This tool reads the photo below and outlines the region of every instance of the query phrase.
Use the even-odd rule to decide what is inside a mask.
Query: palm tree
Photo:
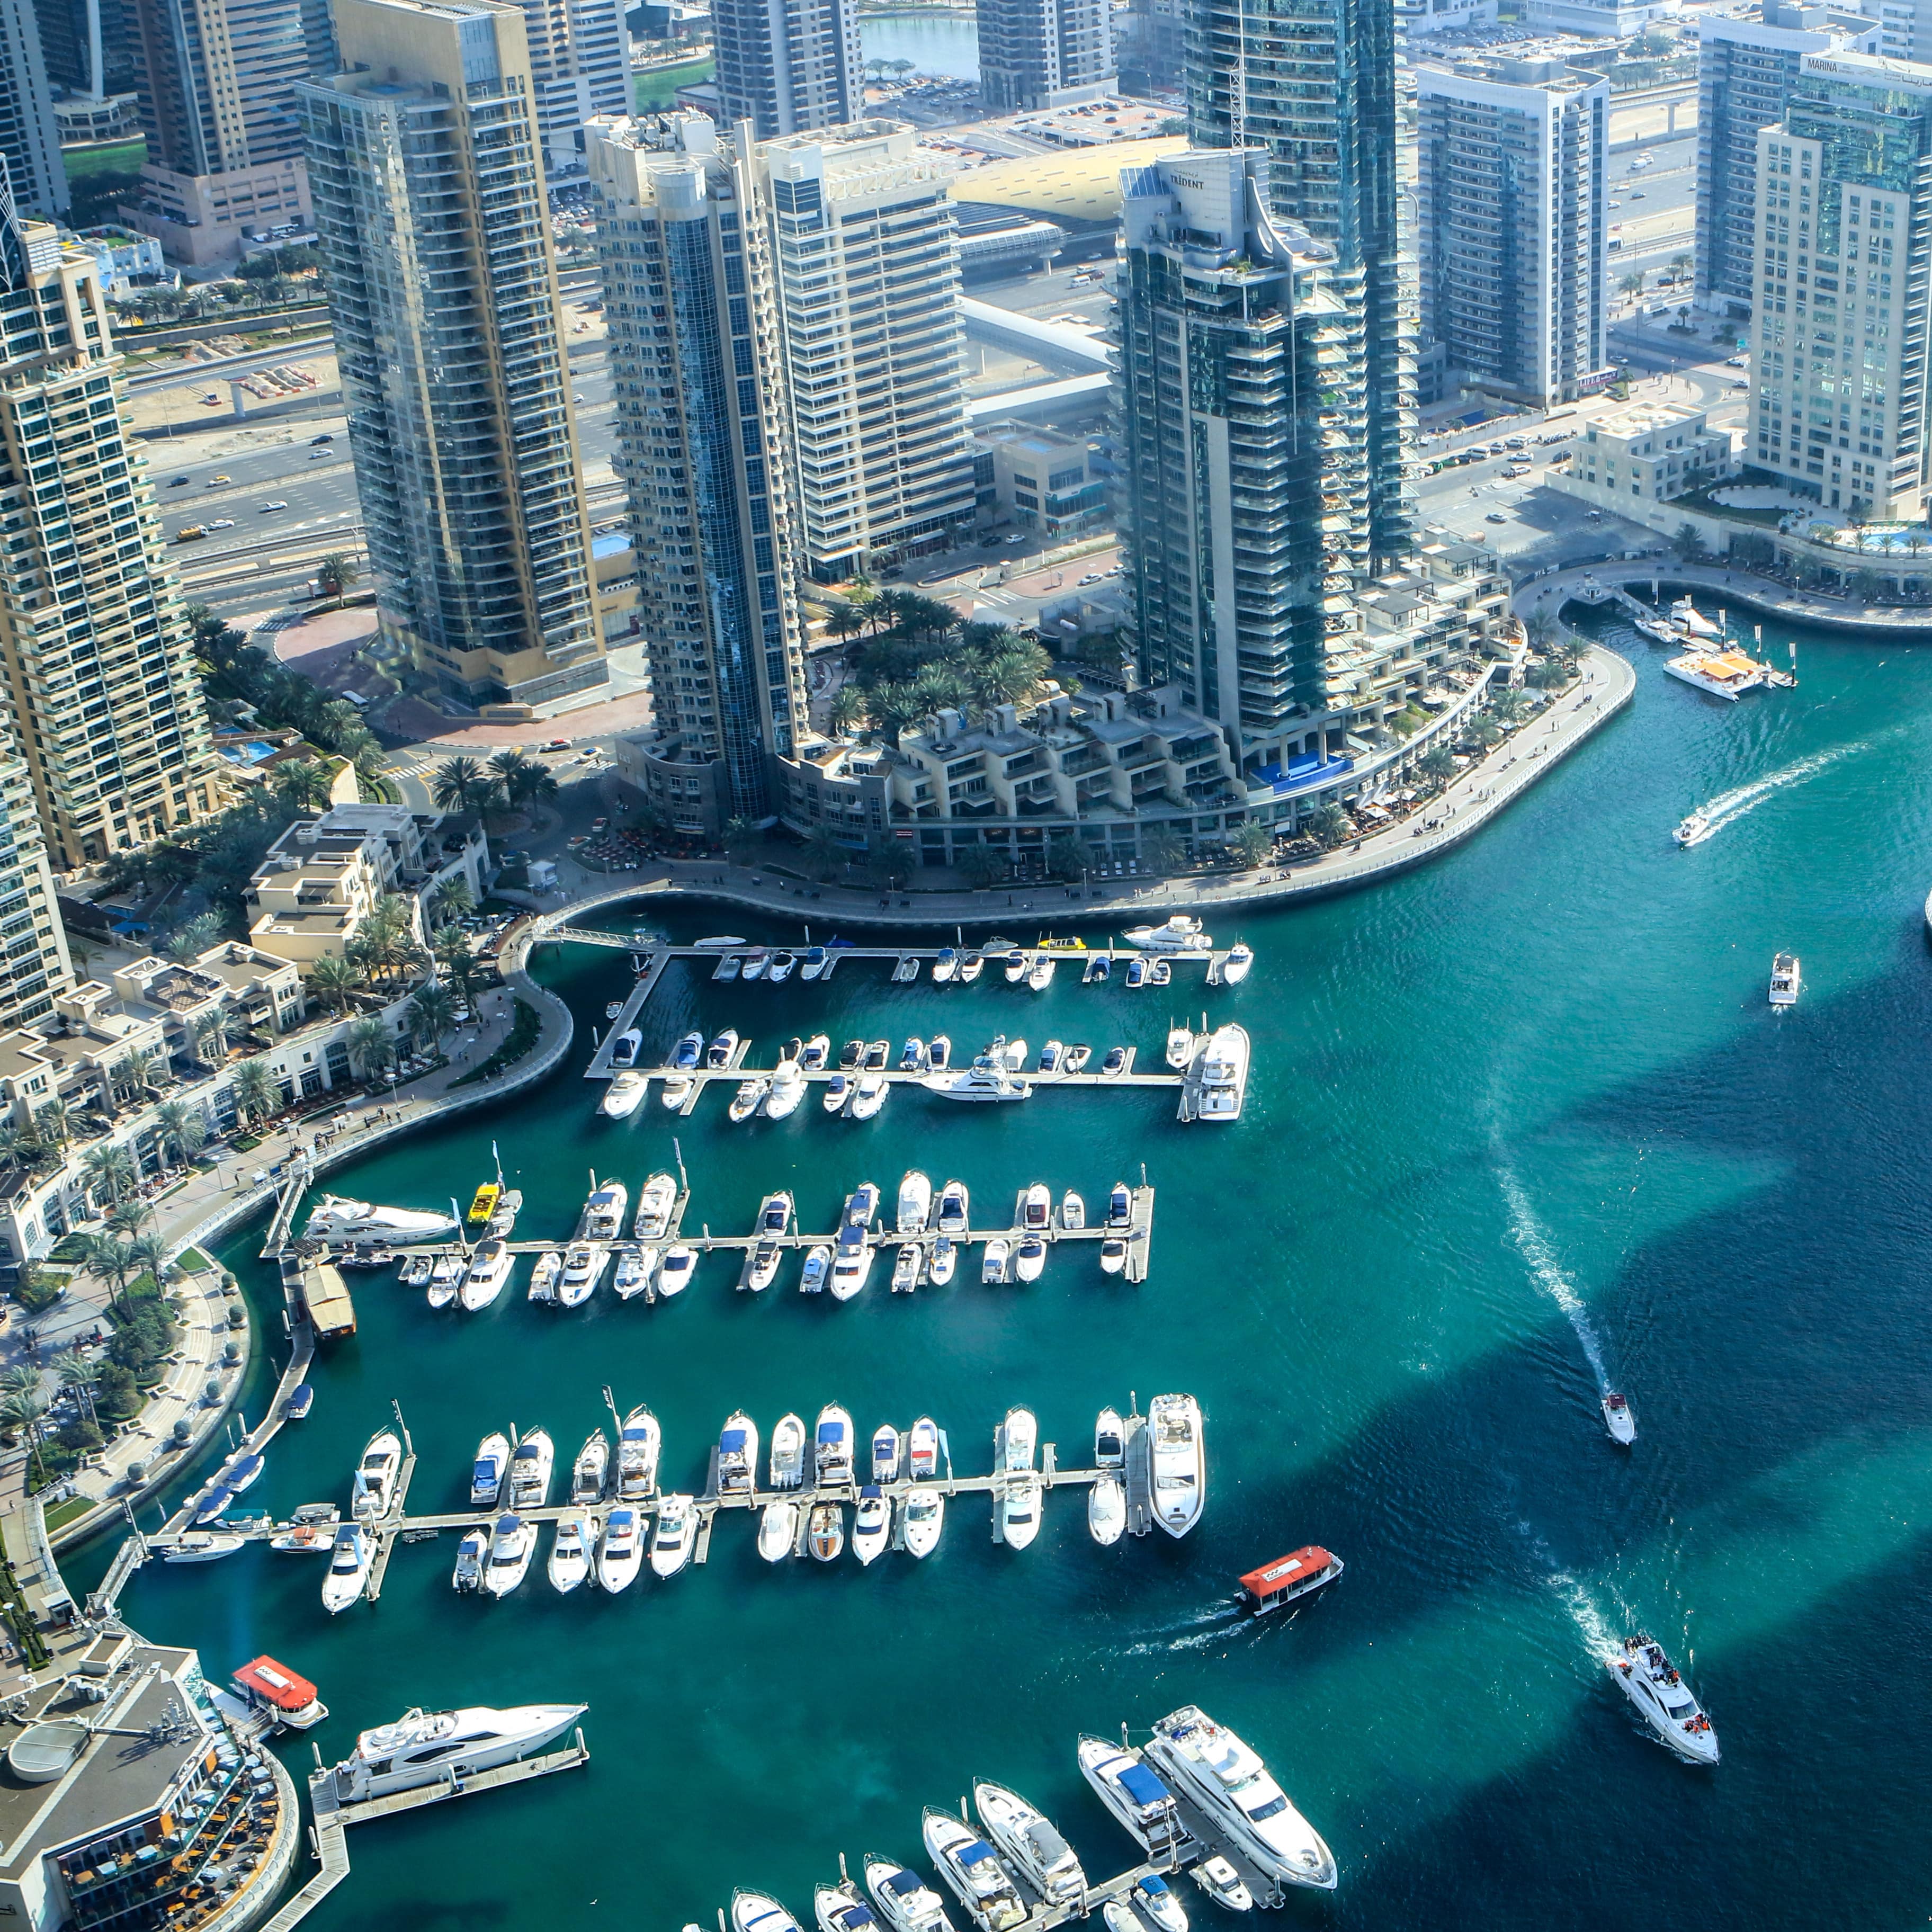
[[[459,812],[480,810],[488,801],[494,788],[493,782],[484,776],[476,760],[458,755],[442,763],[431,776],[430,788],[434,802],[445,812]]]
[[[1438,784],[1444,782],[1454,776],[1455,769],[1454,756],[1448,747],[1438,744],[1426,752],[1418,761],[1418,770],[1423,777]]]
[[[131,1192],[136,1180],[133,1161],[124,1146],[106,1142],[88,1149],[82,1158],[81,1166],[89,1178],[89,1190],[111,1204],[118,1203],[125,1192]]]
[[[73,1130],[72,1110],[64,1100],[57,1094],[35,1111],[34,1119],[43,1138],[51,1142],[63,1150],[71,1138]]]
[[[442,1039],[456,1026],[454,999],[447,988],[432,979],[417,990],[405,1012],[412,1036],[418,1044],[427,1044],[433,1052],[440,1047]]]
[[[1079,878],[1090,862],[1088,849],[1078,837],[1065,832],[1055,835],[1048,842],[1046,855],[1047,868],[1054,875],[1070,881]]]
[[[112,1234],[131,1237],[140,1234],[153,1220],[152,1210],[146,1203],[135,1197],[117,1201],[103,1217],[104,1226]]]
[[[21,1392],[9,1395],[0,1404],[0,1420],[26,1432],[28,1437],[32,1460],[38,1467],[38,1475],[32,1486],[37,1489],[46,1484],[46,1472],[41,1450],[42,1431],[41,1421],[49,1404],[46,1396],[40,1392]]]
[[[152,1231],[136,1234],[127,1244],[127,1257],[130,1267],[136,1273],[151,1274],[158,1291],[161,1285],[163,1273],[167,1262],[166,1247],[160,1237]]]
[[[116,1299],[124,1298],[127,1285],[135,1270],[130,1253],[130,1244],[106,1234],[82,1236],[78,1244],[79,1257],[86,1270],[108,1286]]]
[[[448,880],[439,890],[435,900],[436,916],[439,923],[449,919],[459,919],[474,911],[476,901],[467,877],[459,874]]]
[[[243,1061],[235,1072],[233,1089],[237,1108],[245,1120],[263,1119],[278,1111],[283,1102],[279,1084],[266,1061],[257,1057]]]
[[[166,957],[178,962],[189,962],[215,944],[221,937],[224,923],[218,915],[205,912],[188,921],[170,936],[164,949]]]
[[[154,1084],[155,1061],[154,1055],[146,1049],[131,1049],[115,1064],[111,1072],[111,1086],[117,1095],[124,1090],[130,1094],[134,1103],[138,1106]]]
[[[868,718],[868,705],[865,693],[858,686],[849,683],[842,686],[832,698],[826,716],[827,728],[834,737],[846,738],[855,736]]]
[[[848,854],[830,826],[822,823],[812,826],[805,841],[807,868],[814,877],[821,880],[829,878],[844,866]]]
[[[491,756],[486,768],[492,780],[494,793],[506,806],[514,806],[522,795],[522,788],[527,782],[526,774],[538,766],[521,748],[512,747]]]
[[[1274,840],[1270,829],[1256,819],[1248,818],[1236,827],[1228,843],[1244,868],[1252,868],[1260,865],[1270,856]]]
[[[352,1066],[366,1083],[371,1081],[393,1061],[395,1050],[387,1028],[382,1020],[370,1016],[356,1022],[346,1031],[344,1044]]]
[[[328,773],[313,759],[285,763],[276,769],[272,782],[275,794],[288,808],[298,812],[327,808],[331,799],[331,781]]]
[[[326,956],[314,962],[307,976],[310,988],[338,1014],[346,1009],[350,995],[362,976],[355,963],[345,957]]]
[[[1169,826],[1164,824],[1157,826],[1140,842],[1141,856],[1154,872],[1164,875],[1178,872],[1186,861],[1186,848],[1180,838]]]
[[[1528,710],[1528,701],[1523,692],[1510,687],[1506,687],[1496,694],[1492,707],[1498,722],[1506,726],[1513,726],[1520,723]]]
[[[70,1349],[62,1358],[57,1373],[62,1388],[74,1392],[88,1420],[98,1426],[98,1417],[94,1406],[94,1394],[96,1372],[94,1365],[83,1359],[76,1352]]]
[[[205,1144],[208,1136],[205,1117],[199,1108],[182,1101],[164,1102],[154,1111],[154,1132],[165,1162],[172,1156],[172,1164],[184,1166]]]
[[[339,602],[358,580],[361,572],[350,556],[342,553],[331,553],[322,559],[316,568],[316,583]]]
[[[250,1030],[244,1016],[236,1009],[223,1009],[204,1015],[193,1024],[194,1054],[197,1061],[212,1068],[221,1063],[230,1044],[239,1044],[246,1040]]]
[[[728,821],[724,831],[724,843],[734,857],[742,863],[756,849],[760,838],[757,827],[750,818],[736,814]]]
[[[829,634],[843,640],[856,635],[867,627],[866,614],[851,602],[839,602],[830,606],[824,625]]]
[[[1004,851],[988,845],[976,844],[968,847],[956,857],[956,866],[970,885],[977,888],[989,886],[1007,879],[1010,873],[1010,862]]]
[[[1024,646],[1002,652],[985,662],[974,675],[981,702],[988,708],[1004,704],[1024,704],[1032,696],[1050,661],[1038,646]]]

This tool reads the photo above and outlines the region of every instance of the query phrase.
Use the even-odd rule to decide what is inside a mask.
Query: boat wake
[[[1568,1318],[1603,1393],[1611,1388],[1600,1338],[1573,1280],[1559,1263],[1546,1234],[1512,1170],[1503,1166],[1498,1171],[1498,1183],[1508,1210],[1511,1234],[1538,1286],[1561,1308]]]
[[[1727,826],[1741,820],[1777,794],[1804,782],[1841,760],[1871,747],[1876,740],[1864,740],[1807,756],[1778,771],[1720,794],[1697,811],[1706,824],[1695,836],[1682,842],[1688,846],[1706,842]]]
[[[1613,1660],[1621,1652],[1621,1645],[1587,1590],[1570,1574],[1559,1570],[1552,1574],[1548,1581],[1583,1637],[1586,1648],[1594,1658],[1605,1662]]]
[[[1223,1641],[1250,1622],[1244,1616],[1242,1600],[1238,1598],[1224,1600],[1177,1624],[1151,1634],[1148,1639],[1128,1646],[1122,1654],[1129,1658],[1202,1649]]]

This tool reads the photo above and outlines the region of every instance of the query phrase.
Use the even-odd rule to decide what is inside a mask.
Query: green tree
[[[1704,541],[1693,524],[1687,520],[1678,526],[1672,539],[1673,546],[1684,561],[1695,561],[1705,554]]]
[[[136,1179],[133,1161],[125,1147],[115,1143],[103,1143],[88,1148],[82,1156],[81,1166],[88,1176],[89,1191],[98,1199],[116,1204],[134,1188]]]
[[[435,899],[436,916],[438,922],[450,919],[459,920],[476,910],[476,901],[468,878],[460,873],[453,875],[440,888]]]
[[[1439,785],[1453,777],[1456,769],[1453,754],[1447,746],[1438,743],[1431,747],[1418,761],[1417,770],[1424,778]]]
[[[812,826],[803,843],[806,868],[813,878],[824,880],[843,869],[848,858],[847,850],[831,826],[822,823]]]
[[[136,1234],[127,1244],[128,1263],[138,1274],[145,1273],[151,1276],[158,1292],[168,1270],[166,1245],[157,1233],[149,1231]]]
[[[260,1058],[244,1060],[235,1071],[234,1093],[238,1109],[244,1120],[252,1122],[266,1119],[280,1110],[283,1103],[280,1086],[268,1064]]]
[[[1257,868],[1271,856],[1274,841],[1271,829],[1256,818],[1247,818],[1235,828],[1229,839],[1228,844],[1241,866],[1248,868]]]
[[[326,955],[311,964],[307,976],[310,990],[338,1015],[346,1009],[351,993],[360,982],[362,975],[356,964],[346,958]]]
[[[989,887],[1005,882],[1011,875],[1010,862],[1004,849],[977,843],[967,847],[956,856],[956,867],[970,886],[977,888]]]
[[[1080,878],[1090,863],[1088,848],[1077,836],[1065,832],[1054,835],[1049,841],[1046,850],[1046,867],[1051,874],[1070,882]]]
[[[30,1445],[30,1461],[34,1472],[30,1486],[37,1490],[44,1486],[47,1480],[43,1448],[42,1421],[49,1406],[47,1396],[38,1390],[8,1394],[0,1403],[0,1420],[26,1436]]]
[[[158,1069],[154,1055],[144,1049],[130,1049],[112,1065],[109,1076],[110,1089],[117,1101],[137,1106],[148,1098]]]
[[[106,1234],[86,1234],[74,1244],[80,1264],[109,1288],[112,1298],[120,1301],[136,1269],[130,1252],[130,1244]]]
[[[96,1371],[94,1365],[80,1356],[76,1350],[70,1349],[64,1354],[58,1370],[58,1378],[62,1388],[73,1392],[85,1415],[92,1421],[95,1420],[94,1394]]]
[[[843,684],[833,695],[827,710],[826,721],[828,731],[835,737],[849,738],[856,736],[868,718],[868,704],[865,693],[856,683]]]
[[[494,783],[475,759],[460,755],[449,758],[437,766],[430,779],[430,790],[434,802],[445,812],[456,813],[481,811],[487,805],[494,790]]]
[[[199,1108],[181,1101],[166,1101],[157,1108],[154,1116],[154,1132],[164,1162],[184,1166],[207,1142],[207,1121]]]
[[[868,868],[880,884],[901,889],[910,880],[916,865],[914,853],[907,844],[894,838],[880,841],[872,852]]]
[[[339,602],[359,579],[360,571],[351,557],[345,554],[334,551],[324,556],[316,568],[316,581],[319,588]]]
[[[426,1046],[433,1052],[440,1048],[442,1038],[456,1027],[454,998],[446,988],[432,979],[417,990],[405,1012],[412,1035],[418,1045]]]
[[[1186,863],[1186,853],[1184,842],[1168,824],[1158,824],[1141,838],[1139,854],[1144,864],[1155,874],[1165,876],[1178,872]]]
[[[344,1035],[344,1043],[352,1066],[365,1082],[372,1082],[392,1065],[395,1057],[394,1043],[386,1024],[378,1018],[368,1017],[353,1024]]]
[[[1312,835],[1325,846],[1333,846],[1352,836],[1354,829],[1348,815],[1340,804],[1331,801],[1320,806],[1313,815],[1311,826]]]
[[[724,842],[728,851],[736,862],[743,863],[750,862],[763,840],[756,825],[748,818],[739,814],[729,820],[724,827]]]
[[[329,772],[314,759],[289,760],[275,768],[271,782],[274,790],[290,811],[298,814],[326,809],[331,801],[332,784]]]
[[[153,1222],[152,1209],[136,1196],[116,1200],[103,1216],[104,1226],[112,1234],[130,1238],[139,1234]]]
[[[64,1150],[73,1136],[73,1112],[66,1101],[57,1094],[35,1110],[34,1120],[43,1139]]]
[[[824,628],[832,635],[842,640],[857,635],[868,627],[866,612],[851,602],[842,601],[832,604],[827,610]]]
[[[1513,687],[1504,687],[1495,693],[1491,706],[1498,721],[1507,728],[1520,724],[1529,712],[1529,702],[1524,692]]]
[[[164,950],[166,957],[183,963],[194,959],[218,943],[223,935],[224,923],[219,915],[205,911],[188,921],[170,935]]]

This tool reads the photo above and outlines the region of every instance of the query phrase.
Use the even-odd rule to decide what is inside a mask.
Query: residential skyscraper
[[[1756,14],[1703,14],[1699,19],[1698,160],[1696,216],[1696,288],[1701,301],[1724,304],[1735,318],[1749,316],[1756,280],[1755,202],[1759,131],[1782,119],[1804,55],[1836,50],[1880,52],[1878,24],[1846,13],[1790,0],[1764,0]]]
[[[712,11],[717,81],[725,128],[749,119],[759,140],[845,124],[864,116],[862,56],[856,0],[713,0]]]
[[[1443,344],[1448,371],[1511,398],[1544,407],[1577,398],[1582,383],[1605,367],[1605,161],[1610,101],[1608,83],[1562,65],[1505,60],[1486,64],[1482,75],[1425,65],[1415,70],[1420,110],[1421,320],[1424,340]]]
[[[0,674],[52,863],[62,871],[148,841],[170,826],[203,817],[220,803],[218,769],[178,583],[165,566],[158,512],[122,415],[124,392],[94,256],[62,244],[53,227],[8,216],[0,218]]]
[[[1355,547],[1364,568],[1404,554],[1413,524],[1413,501],[1402,478],[1414,436],[1418,296],[1412,209],[1405,195],[1402,106],[1406,75],[1396,47],[1393,0],[1274,0],[1264,14],[1250,0],[1198,0],[1188,19],[1186,67],[1190,134],[1200,148],[1261,146],[1270,154],[1269,190],[1274,211],[1335,251],[1330,285],[1358,321],[1351,356],[1362,390],[1361,479],[1346,484],[1351,518],[1360,526]]]
[[[69,195],[44,62],[38,21],[30,0],[0,0],[0,153],[15,207],[50,219],[64,214],[69,204]]]
[[[344,74],[298,89],[357,483],[382,622],[445,694],[468,704],[541,702],[608,680],[595,611],[592,557],[523,11],[493,0],[336,0],[335,20]]]
[[[876,551],[906,556],[940,548],[974,512],[973,461],[967,422],[958,254],[950,179],[903,124],[878,121],[760,144],[752,152],[756,191],[767,222],[789,403],[802,565],[826,582],[852,575]]]
[[[1795,490],[1864,520],[1919,520],[1928,501],[1927,359],[1932,346],[1924,297],[1932,234],[1932,68],[1852,52],[1806,54],[1781,122],[1760,132],[1757,159],[1757,277],[1754,327],[1754,377],[1747,460],[1784,477]]]
[[[633,773],[675,827],[715,836],[733,817],[763,820],[774,810],[769,760],[794,756],[807,718],[794,549],[778,310],[752,151],[742,127],[728,143],[702,116],[594,123],[587,131],[590,176],[598,194],[609,351],[619,419],[619,470],[627,483],[644,629],[650,640],[655,726]]]
[[[628,115],[631,107],[628,39],[622,0],[518,0],[524,14],[529,53],[536,86],[546,172],[551,182],[581,175],[585,170],[584,127],[594,117]]]
[[[981,0],[976,10],[982,98],[988,107],[998,112],[1044,110],[1096,98],[1118,86],[1111,0]]]
[[[11,718],[0,706],[0,1032],[40,1017],[50,1010],[54,997],[71,985],[74,976],[28,770],[16,740]]]

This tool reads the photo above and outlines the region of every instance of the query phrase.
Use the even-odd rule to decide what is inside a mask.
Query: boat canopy
[[[746,1443],[746,1432],[742,1428],[726,1429],[720,1437],[720,1452],[726,1454],[742,1452]]]
[[[233,1492],[224,1484],[217,1484],[207,1491],[196,1506],[195,1517],[196,1522],[207,1521],[220,1514],[234,1500]]]
[[[822,1443],[831,1443],[842,1441],[846,1433],[846,1426],[842,1420],[821,1421],[818,1426],[816,1440]]]
[[[1070,1849],[1052,1825],[1044,1819],[1036,1819],[1028,1825],[1019,1835],[1030,1844],[1043,1869],[1050,1869],[1061,1860],[1071,1856]]]
[[[924,1881],[917,1873],[902,1867],[884,1881],[884,1887],[898,1896],[904,1896],[924,1888]]]
[[[860,1903],[849,1904],[836,1915],[838,1924],[847,1928],[854,1928],[872,1924],[874,1921],[874,1915],[868,1906]]]
[[[266,1654],[244,1664],[234,1672],[234,1681],[276,1708],[286,1712],[300,1712],[317,1701],[316,1687]]]
[[[1240,1581],[1244,1588],[1258,1598],[1264,1598],[1294,1587],[1331,1566],[1334,1560],[1330,1553],[1318,1546],[1307,1546],[1241,1576]]]
[[[1130,1762],[1120,1771],[1117,1781],[1136,1804],[1145,1808],[1170,1802],[1172,1795],[1161,1780],[1142,1762]]]
[[[958,1855],[960,1863],[964,1866],[970,1867],[995,1858],[992,1848],[983,1840],[976,1840],[960,1850]]]

